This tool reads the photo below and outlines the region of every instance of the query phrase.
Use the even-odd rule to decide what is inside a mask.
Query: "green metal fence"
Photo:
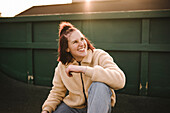
[[[61,21],[68,21],[75,25],[79,29],[92,41],[96,48],[101,48],[109,52],[109,53],[114,59],[114,60],[125,73],[126,74],[127,82],[125,88],[118,92],[137,95],[140,95],[170,97],[170,59],[170,10],[162,10],[160,11],[137,11],[115,12],[107,12],[83,14],[71,14],[25,17],[0,18],[0,70],[8,74],[9,76],[22,81],[39,85],[51,86],[54,70],[57,64],[57,51],[56,51],[58,44],[58,26]]]

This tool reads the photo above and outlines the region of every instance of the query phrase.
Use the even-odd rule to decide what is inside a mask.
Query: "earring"
[[[67,47],[66,52],[70,52],[70,49],[68,48]]]

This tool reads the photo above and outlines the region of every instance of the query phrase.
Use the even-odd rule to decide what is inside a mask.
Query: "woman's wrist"
[[[87,68],[87,66],[81,66],[82,68],[82,73],[84,73],[85,75]]]

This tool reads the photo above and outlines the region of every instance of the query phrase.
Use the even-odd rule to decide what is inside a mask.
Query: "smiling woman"
[[[44,103],[42,107],[42,113],[111,113],[111,106],[114,106],[115,102],[115,95],[114,90],[120,89],[124,87],[125,83],[125,76],[123,72],[113,61],[112,57],[108,53],[103,50],[99,49],[95,49],[88,39],[81,33],[81,31],[74,27],[71,23],[67,22],[61,22],[59,30],[59,44],[58,51],[59,55],[58,61],[59,61],[58,65],[55,70],[53,81],[53,86],[48,97]],[[65,95],[67,91],[69,91],[68,95]]]
[[[68,45],[67,52],[70,52],[74,58],[78,61],[81,61],[87,54],[87,43],[83,35],[82,34],[79,30],[77,30],[71,34],[70,33],[70,37],[68,39]]]
[[[58,61],[60,61],[64,64],[66,64],[70,63],[73,59],[73,58],[77,60],[78,61],[82,60],[81,59],[81,54],[80,56],[76,54],[78,52],[84,54],[86,54],[83,56],[86,56],[87,52],[87,49],[89,49],[93,50],[94,48],[92,44],[90,42],[79,30],[74,27],[73,26],[73,25],[67,22],[62,22],[64,23],[60,24],[59,35],[60,38],[58,52],[59,52],[59,56]],[[78,50],[80,51],[77,51]],[[77,56],[79,57],[76,57]]]

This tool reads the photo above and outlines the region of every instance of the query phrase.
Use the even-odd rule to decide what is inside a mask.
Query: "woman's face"
[[[87,43],[83,35],[79,30],[76,30],[72,32],[68,38],[68,47],[66,51],[71,53],[74,58],[78,61],[81,61],[87,54]]]

